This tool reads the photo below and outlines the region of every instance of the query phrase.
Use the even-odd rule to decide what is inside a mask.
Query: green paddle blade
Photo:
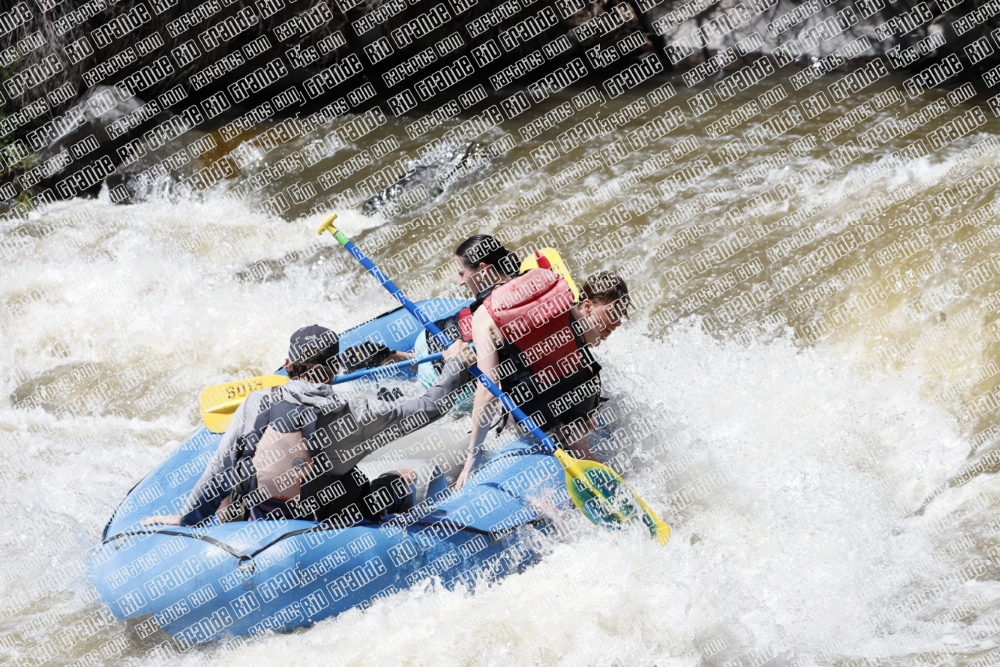
[[[612,528],[639,519],[662,546],[666,544],[670,536],[669,526],[640,498],[614,470],[598,462],[575,459],[560,448],[553,452],[564,468],[569,495],[573,503],[594,523],[605,528]]]

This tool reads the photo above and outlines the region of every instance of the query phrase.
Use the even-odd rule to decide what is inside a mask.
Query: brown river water
[[[165,179],[150,180],[144,201],[116,206],[107,197],[58,203],[1,230],[0,462],[6,514],[0,534],[0,660],[15,664],[441,664],[878,665],[998,665],[1000,638],[1000,419],[1000,260],[994,203],[1000,175],[1000,119],[966,88],[933,89],[910,99],[900,79],[888,76],[835,103],[827,76],[796,90],[787,76],[774,76],[697,115],[698,94],[677,76],[605,100],[586,87],[563,91],[509,120],[392,118],[359,137],[360,117],[340,117],[290,141],[213,136],[216,146],[184,167],[190,175],[237,149],[238,168],[202,192],[187,192]],[[637,310],[599,351],[615,428],[647,434],[629,449],[631,482],[673,527],[673,539],[664,550],[637,534],[586,532],[526,572],[472,594],[428,585],[300,631],[231,647],[212,645],[176,655],[141,641],[103,608],[86,576],[86,562],[108,518],[133,484],[167,456],[198,425],[197,394],[207,384],[269,372],[281,362],[290,331],[315,321],[340,331],[395,307],[391,299],[315,226],[332,210],[349,235],[412,297],[466,296],[456,284],[450,253],[469,234],[492,233],[517,252],[556,246],[577,279],[604,268],[626,276]],[[365,184],[387,185],[435,139],[458,141],[478,122],[477,149],[456,175],[407,196],[397,216],[361,216]],[[167,156],[202,138],[194,134],[163,150]],[[337,167],[367,163],[353,175],[338,176]]]

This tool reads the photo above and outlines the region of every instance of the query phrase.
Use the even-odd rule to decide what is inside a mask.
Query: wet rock
[[[106,144],[126,133],[132,119],[138,120],[138,116],[144,115],[140,110],[149,106],[141,99],[131,95],[116,86],[96,86],[86,91],[68,112],[66,117],[74,120],[44,148],[39,151],[40,162],[93,135],[99,144]]]
[[[97,182],[86,184],[77,194],[97,194],[105,180],[116,195],[111,200],[118,204],[128,199],[122,186],[116,189],[139,167],[135,164],[122,166],[120,156],[112,150],[125,139],[129,132],[155,118],[168,115],[154,102],[148,103],[116,86],[95,86],[85,92],[63,117],[66,121],[47,145],[37,150],[37,163],[42,164],[56,164],[57,168],[45,170],[37,181],[23,184],[45,188],[54,186],[81,163],[94,163],[106,157],[118,167]]]
[[[654,6],[649,15],[650,26],[659,24],[668,61],[683,70],[704,62],[710,57],[731,49],[728,60],[721,69],[732,71],[752,62],[758,54],[771,54],[780,64],[796,63],[801,67],[812,67],[820,59],[839,52],[845,54],[836,69],[851,69],[861,66],[890,46],[892,40],[881,46],[858,47],[857,39],[871,35],[874,29],[884,18],[876,16],[856,22],[837,34],[821,39],[811,39],[801,43],[795,39],[825,20],[832,20],[846,6],[840,2],[803,4],[795,0],[758,0],[756,8],[767,7],[766,11],[758,12],[747,8],[751,3],[729,0],[706,4],[712,13],[683,11],[693,2],[680,7],[654,0],[643,0],[638,6]],[[788,21],[775,31],[772,22],[790,13],[801,5],[801,19]],[[815,5],[815,13],[806,8]]]
[[[462,143],[440,142],[423,157],[411,163],[401,178],[395,183],[375,194],[365,202],[362,208],[362,215],[371,216],[379,212],[389,218],[428,199],[436,197],[451,185],[466,176],[477,174],[484,170],[494,157],[489,150],[480,149],[474,141]]]

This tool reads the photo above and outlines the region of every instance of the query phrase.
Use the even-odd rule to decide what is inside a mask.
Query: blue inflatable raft
[[[213,454],[221,436],[202,428],[130,492],[104,529],[103,544],[90,561],[90,576],[102,599],[118,620],[131,619],[140,640],[163,630],[183,645],[214,641],[230,635],[253,635],[268,631],[289,631],[408,588],[430,577],[439,577],[446,586],[501,577],[532,562],[538,555],[525,541],[525,525],[542,523],[533,501],[540,499],[552,507],[570,507],[562,468],[552,456],[536,451],[530,438],[517,439],[495,452],[458,494],[445,490],[408,512],[380,524],[365,522],[346,527],[291,520],[236,522],[199,528],[141,526],[141,519],[155,514],[176,513]],[[408,313],[400,309],[343,334],[342,345],[352,345],[369,338],[401,351],[412,347],[418,328]],[[464,306],[466,302],[434,300],[420,304],[437,310],[442,318]],[[452,465],[442,453],[434,458],[442,472]]]

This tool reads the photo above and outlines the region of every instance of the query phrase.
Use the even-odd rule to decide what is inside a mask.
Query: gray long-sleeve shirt
[[[443,416],[452,406],[455,391],[468,382],[468,373],[460,359],[449,359],[436,383],[419,397],[388,401],[369,395],[358,396],[345,401],[334,395],[331,385],[318,385],[293,380],[283,387],[283,399],[295,403],[322,406],[313,438],[332,465],[331,474],[344,475],[369,453]],[[228,496],[236,482],[235,462],[239,454],[238,439],[252,432],[264,398],[271,389],[252,392],[236,411],[211,460],[181,510],[181,525],[196,525],[216,512],[223,499]]]

